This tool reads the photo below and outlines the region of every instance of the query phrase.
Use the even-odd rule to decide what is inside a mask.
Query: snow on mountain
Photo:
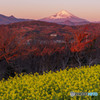
[[[64,10],[63,10],[59,12],[55,15],[50,16],[49,18],[53,19],[57,19],[66,18],[71,18],[69,17],[74,16],[68,12]]]
[[[86,20],[73,15],[74,14],[72,14],[65,10],[63,10],[59,12],[54,15],[47,17],[46,17],[42,19],[39,20],[41,21],[52,22],[60,24],[69,25],[78,25],[79,22],[79,26],[81,24],[85,24],[86,22],[86,24],[90,22]]]

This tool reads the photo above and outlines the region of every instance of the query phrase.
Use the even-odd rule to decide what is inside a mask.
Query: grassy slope
[[[95,66],[91,66],[91,68],[87,67],[89,66],[85,67],[72,69],[72,68],[67,71],[68,70],[63,70],[55,72],[44,73],[43,75],[39,75],[38,73],[33,74],[35,75],[29,74],[25,75],[21,74],[19,78],[17,74],[14,78],[11,78],[11,77],[6,81],[4,80],[0,81],[0,100],[79,100],[79,98],[82,98],[82,100],[92,100],[92,97],[88,96],[76,97],[70,97],[70,93],[71,91],[76,92],[98,92],[99,94],[99,96],[97,97],[93,97],[93,100],[100,100],[100,65]]]

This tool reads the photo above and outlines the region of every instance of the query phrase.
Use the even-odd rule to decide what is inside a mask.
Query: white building
[[[56,34],[50,34],[50,36],[56,37],[58,35]]]

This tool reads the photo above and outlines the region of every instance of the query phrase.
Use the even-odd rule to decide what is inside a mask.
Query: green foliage
[[[29,74],[20,74],[20,76],[16,75],[14,78],[10,77],[9,78],[7,81],[3,79],[4,80],[0,81],[0,100],[100,100],[100,65],[93,65],[95,66],[87,67],[89,66],[84,66],[80,68],[72,68],[67,70],[67,67],[65,70],[61,70],[56,72],[51,72],[45,73],[42,75],[38,75],[40,74],[36,73],[33,75],[31,73]],[[71,97],[70,94],[71,91],[76,92],[98,92],[99,96],[95,97],[85,96],[77,96]]]

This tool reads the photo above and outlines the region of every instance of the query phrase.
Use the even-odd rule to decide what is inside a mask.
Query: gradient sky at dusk
[[[79,17],[84,18],[91,21],[100,21],[100,0],[0,0],[0,14],[3,14],[8,16],[13,15],[16,17],[21,18],[23,18],[38,19],[52,15],[62,10],[66,10],[73,14],[74,15],[75,15]]]

